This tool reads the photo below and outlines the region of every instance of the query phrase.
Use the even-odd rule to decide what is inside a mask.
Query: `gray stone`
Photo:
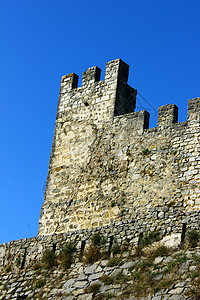
[[[134,267],[136,264],[136,262],[130,261],[125,263],[121,266],[119,267],[123,269],[128,269]]]
[[[105,272],[99,272],[101,273],[97,273],[90,275],[88,279],[90,282],[98,279],[102,277],[104,273]]]
[[[190,266],[189,270],[192,271],[194,271],[198,268],[195,266]]]
[[[176,294],[172,295],[167,299],[176,300],[185,300],[186,298],[182,295],[174,295]]]
[[[77,289],[82,289],[87,287],[88,285],[88,281],[78,281],[74,284],[74,288]]]
[[[76,280],[77,279],[69,279],[63,286],[64,289],[67,289],[71,287],[75,284]]]
[[[76,299],[75,296],[71,295],[64,297],[63,300],[75,300]]]
[[[184,288],[185,287],[178,287],[169,291],[169,294],[181,294],[183,292]]]
[[[93,274],[95,271],[97,267],[96,265],[92,265],[87,267],[86,268],[84,271],[85,274]]]
[[[164,265],[165,264],[166,264],[170,263],[173,259],[171,256],[169,256],[167,257],[163,260]]]
[[[154,264],[160,264],[163,260],[165,258],[161,257],[156,257],[154,261]]]
[[[92,296],[94,295],[91,293],[86,293],[88,294],[79,295],[77,299],[80,300],[91,300],[94,298]]]
[[[159,275],[155,275],[152,279],[158,281],[162,279],[163,277],[163,275],[161,274],[157,274]]]
[[[88,277],[83,273],[82,273],[78,276],[77,281],[86,280]]]

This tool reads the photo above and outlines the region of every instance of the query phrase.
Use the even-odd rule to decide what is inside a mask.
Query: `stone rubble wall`
[[[125,275],[129,274],[131,261],[124,256],[124,264],[128,263],[129,267],[117,267],[109,270],[103,261],[87,267],[77,259],[82,251],[86,251],[90,244],[90,237],[98,231],[106,238],[105,250],[109,253],[113,243],[123,246],[128,243],[129,256],[140,243],[141,236],[147,233],[160,231],[163,241],[167,246],[181,246],[188,231],[194,229],[199,230],[200,220],[199,214],[200,202],[200,142],[200,98],[189,99],[187,121],[178,124],[178,108],[173,103],[159,107],[157,127],[149,129],[149,114],[146,110],[134,112],[137,91],[128,85],[128,65],[119,59],[106,64],[105,80],[100,80],[100,69],[96,67],[89,68],[83,75],[82,86],[78,88],[78,76],[73,73],[62,77],[55,129],[46,187],[45,197],[40,216],[38,236],[30,239],[24,239],[0,245],[0,299],[37,299],[40,289],[35,291],[31,286],[35,278],[39,280],[41,275],[34,270],[34,266],[40,263],[45,249],[52,248],[58,255],[65,243],[76,242],[76,261],[71,267],[69,276],[56,269],[50,277],[46,293],[48,299],[63,299],[64,294],[68,300],[77,299],[92,299],[92,293],[85,295],[85,288],[105,274],[110,274],[116,270],[123,270]],[[190,286],[191,279],[183,278],[167,290],[146,299],[190,299],[179,295]],[[101,285],[102,291],[114,292],[120,298],[124,285],[106,287]],[[190,254],[190,261],[184,270],[189,272],[193,262]],[[60,289],[55,286],[55,277],[60,283]],[[5,269],[9,267],[13,271],[6,275]],[[86,269],[91,267],[92,273],[87,273]]]
[[[200,221],[199,214],[193,212],[185,213],[184,218],[177,221],[172,217],[170,219],[163,220],[163,214],[161,208],[157,213],[161,217],[154,216],[154,219],[150,220],[144,215],[139,222],[137,219],[133,220],[125,220],[122,222],[117,222],[105,226],[88,229],[82,229],[59,234],[39,236],[31,238],[14,241],[0,245],[0,271],[4,269],[9,263],[11,265],[13,270],[15,270],[16,261],[20,258],[21,269],[28,268],[37,263],[40,262],[43,254],[46,249],[53,249],[58,254],[66,243],[76,243],[76,252],[79,253],[89,247],[92,236],[96,233],[100,233],[107,241],[104,247],[108,253],[114,244],[122,246],[129,242],[129,249],[130,251],[140,245],[140,238],[142,235],[157,231],[161,233],[162,240],[165,245],[171,247],[178,246],[182,243],[184,243],[184,238],[188,231],[193,230],[199,230]],[[174,211],[176,215],[179,208],[177,205],[177,210]]]
[[[109,267],[109,259],[105,259],[99,260],[91,264],[85,264],[80,258],[80,243],[77,243],[77,250],[73,255],[73,260],[72,264],[68,270],[63,270],[58,266],[50,270],[46,270],[40,266],[41,260],[41,255],[46,247],[51,247],[58,253],[67,236],[61,234],[53,237],[36,238],[12,242],[7,245],[1,245],[0,250],[2,255],[2,249],[7,247],[7,252],[10,247],[10,257],[7,261],[11,262],[11,266],[12,270],[6,271],[6,268],[0,268],[0,299],[52,299],[81,300],[96,299],[91,286],[98,286],[98,294],[102,295],[101,299],[125,299],[162,300],[175,299],[179,300],[190,299],[197,299],[194,292],[191,298],[191,290],[195,290],[198,285],[199,259],[199,247],[191,249],[183,249],[177,248],[169,254],[159,255],[154,258],[150,265],[148,257],[142,256],[135,256],[135,249],[133,244],[129,241],[124,252],[118,258],[118,263]],[[151,277],[150,281],[152,286],[161,286],[161,288],[152,289],[147,285],[143,291],[138,283],[139,290],[133,289],[133,285],[137,285],[137,277],[141,269],[148,278],[148,272]],[[24,265],[16,265],[16,259],[19,253],[23,256],[26,252],[26,257]],[[106,274],[112,281],[104,282],[102,279]],[[106,244],[103,249],[108,250],[110,245]],[[125,238],[118,234],[119,240]],[[137,290],[139,291],[139,298],[137,295]],[[180,239],[179,242],[176,246],[180,246]],[[90,243],[86,240],[86,245]],[[148,271],[144,268],[145,264]]]
[[[136,90],[127,85],[128,75],[128,66],[120,60],[107,62],[105,80],[100,81],[100,71],[97,67],[89,68],[83,75],[82,86],[77,88],[77,75],[73,74],[66,75],[62,79],[55,130],[46,188],[45,199],[41,211],[38,235],[50,235],[56,233],[63,233],[76,230],[105,226],[126,220],[133,220],[138,227],[145,222],[147,227],[156,228],[163,225],[168,232],[176,231],[175,227],[181,227],[184,222],[188,224],[187,213],[193,212],[198,215],[200,204],[200,176],[199,172],[200,164],[199,146],[200,130],[200,98],[189,100],[187,121],[178,124],[178,108],[173,104],[165,105],[159,108],[157,127],[148,129],[149,113],[145,111],[134,112],[136,98]]]

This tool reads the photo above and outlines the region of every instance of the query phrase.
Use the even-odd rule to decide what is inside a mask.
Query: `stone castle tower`
[[[159,108],[157,127],[149,129],[149,114],[146,110],[134,112],[137,91],[128,85],[128,65],[118,59],[107,63],[105,79],[100,82],[100,69],[96,67],[90,68],[83,74],[82,86],[77,88],[78,76],[74,74],[63,76],[62,80],[53,142],[46,187],[45,197],[39,222],[39,231],[36,237],[21,239],[0,245],[0,299],[97,299],[109,299],[133,299],[193,299],[189,295],[199,296],[198,274],[199,266],[199,247],[195,250],[194,245],[188,237],[196,233],[193,229],[199,230],[200,217],[200,98],[189,100],[187,121],[178,123],[178,108],[173,104],[165,105]],[[197,239],[192,238],[198,246]]]
[[[134,112],[137,91],[127,84],[129,70],[129,66],[120,59],[109,61],[106,65],[105,79],[100,81],[100,69],[96,67],[89,68],[83,73],[82,86],[77,88],[78,76],[73,73],[62,77],[55,129],[46,187],[45,198],[41,212],[38,235],[48,235],[98,227],[111,226],[125,222],[133,222],[135,233],[150,228],[162,229],[163,233],[181,232],[183,226],[196,227],[199,223],[200,195],[200,153],[200,147],[199,143],[200,135],[200,98],[189,100],[187,121],[178,124],[178,107],[173,104],[166,105],[159,108],[157,127],[148,129],[149,121],[149,114],[146,110]]]

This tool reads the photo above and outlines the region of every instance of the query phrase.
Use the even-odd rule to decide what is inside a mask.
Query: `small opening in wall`
[[[141,247],[142,247],[142,245],[143,233],[142,231],[139,235],[138,246]]]
[[[109,257],[111,253],[111,249],[113,244],[113,236],[110,237],[110,238],[108,251],[108,255]]]
[[[83,256],[83,253],[85,248],[86,242],[85,241],[81,241],[81,245],[80,254],[80,258],[84,257]]]
[[[54,243],[53,246],[53,250],[55,253],[56,249],[56,243]]]
[[[21,269],[24,269],[24,267],[26,259],[26,253],[27,255],[26,247],[24,253],[22,260],[21,267]]]
[[[186,230],[186,223],[183,223],[182,227],[181,240],[181,246],[183,246],[185,240]]]
[[[138,246],[138,257],[140,257],[142,252],[142,245],[143,235],[142,231],[139,235]]]
[[[81,250],[83,253],[85,246],[86,242],[84,241],[82,241],[81,244]]]

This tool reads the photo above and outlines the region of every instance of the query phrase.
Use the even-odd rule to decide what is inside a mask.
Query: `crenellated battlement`
[[[178,119],[178,107],[174,104],[168,104],[170,105],[166,105],[159,107],[158,118],[158,126],[165,126],[170,124],[177,123]]]
[[[128,65],[120,59],[117,59],[106,63],[105,77],[106,78],[102,81],[108,83],[120,81],[126,84],[128,80],[129,70],[129,65]],[[93,84],[100,81],[101,71],[101,69],[96,66],[88,68],[83,74],[82,79],[82,83],[81,87],[84,88]],[[61,87],[63,87],[66,89],[73,89],[77,88],[78,84],[78,80],[79,76],[74,73],[73,73],[63,76],[62,75],[61,83]]]
[[[74,116],[80,120],[92,118],[92,117],[97,121],[103,122],[103,119],[107,120],[109,117],[112,121],[113,117],[135,112],[137,90],[131,87],[127,84],[129,71],[129,66],[120,59],[117,59],[106,63],[105,79],[100,81],[101,69],[96,66],[87,69],[83,74],[81,87],[78,87],[78,80],[79,76],[74,73],[69,74],[62,77],[60,95],[61,100],[59,101],[58,112],[73,112]],[[169,126],[178,122],[178,107],[174,104],[170,104],[159,107],[157,125],[159,128]],[[199,102],[199,98],[189,100],[188,105],[188,114],[187,121],[191,122],[193,120],[198,121]],[[140,120],[141,129],[148,129],[149,119],[150,115],[147,111],[145,114],[145,119],[141,121],[141,113],[139,114],[135,113],[131,115],[136,122],[138,116]],[[77,108],[79,109],[78,116],[77,115]]]
[[[96,123],[101,123],[105,120],[109,119],[112,120],[114,116],[133,112],[135,108],[136,98],[137,91],[127,84],[129,71],[129,66],[120,59],[117,59],[106,63],[105,80],[100,80],[101,69],[95,66],[87,69],[83,74],[81,87],[78,87],[78,75],[73,73],[63,76],[61,81],[60,98],[58,108],[58,113],[71,115],[81,120],[87,120],[91,118],[95,120]]]
[[[72,73],[67,75],[62,76],[61,83],[61,87],[65,87],[66,90],[69,90],[77,88],[78,84],[78,77],[79,79],[78,75],[74,74],[76,73]]]
[[[175,231],[187,222],[185,215],[194,213],[198,218],[200,207],[200,191],[198,187],[200,183],[200,98],[188,100],[188,116],[185,122],[178,123],[178,107],[174,104],[169,104],[159,107],[158,114],[157,127],[149,129],[149,120],[150,114],[145,110],[135,112],[137,90],[127,84],[129,71],[129,66],[119,58],[106,64],[105,78],[100,80],[101,71],[97,66],[86,69],[82,77],[82,85],[78,88],[78,75],[72,73],[62,77],[54,137],[50,161],[44,202],[41,212],[39,230],[39,235],[48,235],[105,226],[126,220],[134,220],[138,231],[149,224],[164,228],[171,224],[169,231]]]
[[[96,82],[100,81],[101,69],[96,66],[94,67],[89,68],[83,73],[82,80],[82,87],[89,85]]]
[[[158,117],[158,121],[157,126],[168,126],[171,124],[177,123],[178,121],[178,107],[174,104],[170,104],[166,105],[159,107]],[[200,98],[196,98],[188,100],[188,105],[187,122],[189,122],[190,123],[195,121],[198,125],[199,120],[200,110]]]

